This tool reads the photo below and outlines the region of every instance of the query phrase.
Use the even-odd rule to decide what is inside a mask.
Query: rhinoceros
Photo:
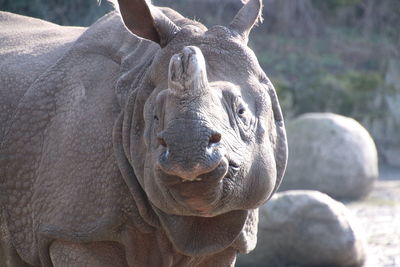
[[[0,13],[0,187],[2,266],[234,266],[237,253],[247,253],[255,247],[259,206],[267,201],[279,186],[286,166],[287,148],[284,124],[275,89],[261,68],[254,53],[247,45],[250,30],[260,19],[262,0],[250,0],[245,3],[228,26],[206,27],[198,22],[187,19],[172,9],[157,7],[144,0],[119,0],[115,10],[101,18],[89,28],[60,26],[47,22],[4,12]]]

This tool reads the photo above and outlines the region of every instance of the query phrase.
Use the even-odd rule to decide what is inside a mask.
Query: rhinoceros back
[[[0,12],[0,143],[3,138],[10,120],[17,106],[19,101],[30,86],[44,71],[56,62],[82,33],[86,29],[79,27],[64,27],[37,19],[14,14],[6,12]]]

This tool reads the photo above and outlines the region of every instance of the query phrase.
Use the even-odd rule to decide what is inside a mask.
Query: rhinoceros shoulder
[[[0,115],[0,141],[6,130],[9,121],[19,102],[23,95],[37,78],[48,68],[56,62],[82,33],[86,29],[81,27],[64,27],[38,19],[28,17],[5,12],[0,12]]]

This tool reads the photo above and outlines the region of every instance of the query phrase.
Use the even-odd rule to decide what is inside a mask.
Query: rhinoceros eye
[[[237,109],[237,114],[241,117],[245,114],[246,110],[247,109],[243,106],[239,106],[238,111]]]
[[[239,118],[243,119],[243,118],[247,116],[247,107],[245,103],[243,101],[241,97],[237,97],[235,103],[236,112]]]
[[[240,133],[243,140],[250,140],[251,138],[252,129],[254,126],[255,119],[254,118],[246,103],[245,103],[241,97],[237,97],[235,102],[236,118],[237,124],[239,127]]]
[[[154,115],[153,119],[157,121],[159,121],[159,119],[157,115]]]
[[[238,116],[240,120],[244,126],[248,126],[250,118],[249,117],[250,114],[247,113],[249,113],[245,105],[242,105],[238,107],[237,112]]]

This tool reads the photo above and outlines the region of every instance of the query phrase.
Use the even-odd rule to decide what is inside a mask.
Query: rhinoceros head
[[[119,0],[119,8],[125,25],[132,33],[157,43],[160,47],[140,85],[133,94],[131,117],[126,124],[130,126],[124,145],[138,182],[174,245],[185,254],[195,255],[215,252],[229,246],[241,232],[248,217],[248,211],[256,208],[266,201],[279,186],[286,164],[286,140],[283,120],[274,88],[261,68],[253,52],[247,46],[249,32],[260,17],[261,0],[249,0],[238,13],[228,27],[216,26],[209,29],[198,23],[184,19],[178,14],[152,6],[145,1]]]

